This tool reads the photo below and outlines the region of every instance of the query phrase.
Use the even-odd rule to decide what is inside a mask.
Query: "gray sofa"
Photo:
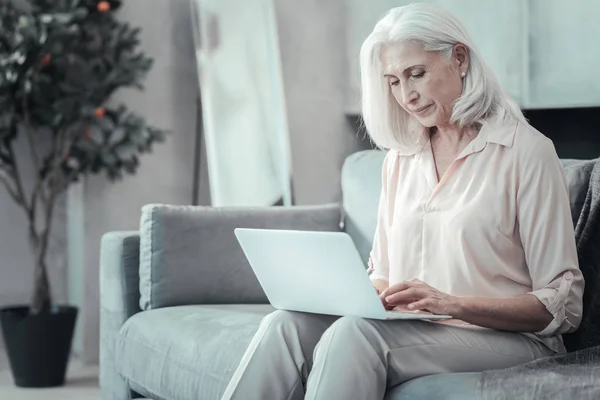
[[[300,207],[242,208],[221,208],[155,205],[145,206],[142,210],[140,229],[135,232],[110,232],[103,236],[101,247],[101,365],[100,380],[102,400],[120,400],[139,397],[170,400],[219,399],[243,354],[261,319],[273,310],[250,268],[233,234],[234,227],[316,230],[345,230],[353,239],[366,263],[375,227],[383,152],[372,150],[356,153],[347,158],[342,170],[343,208],[336,204]],[[452,373],[419,378],[387,391],[386,400],[417,399],[456,399],[465,400],[477,398],[479,373]],[[574,223],[581,209],[593,165],[592,161],[562,160],[568,182]]]

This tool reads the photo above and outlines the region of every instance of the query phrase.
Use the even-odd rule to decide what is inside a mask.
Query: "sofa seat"
[[[138,313],[128,319],[119,332],[116,345],[115,363],[118,371],[134,391],[153,399],[176,400],[212,400],[219,399],[240,361],[262,318],[274,310],[270,305],[245,305],[197,305],[162,308]]]
[[[119,331],[116,350],[116,364],[119,372],[134,391],[153,399],[178,400],[219,399],[263,317],[274,310],[270,305],[241,305],[198,305],[170,307],[141,312],[130,318]],[[416,379],[399,386],[388,392],[385,400],[432,399],[456,399],[467,400],[476,398],[479,374],[463,374],[431,375]]]

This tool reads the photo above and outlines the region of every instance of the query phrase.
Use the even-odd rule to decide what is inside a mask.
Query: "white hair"
[[[463,80],[463,91],[454,104],[450,122],[463,128],[492,117],[501,123],[513,119],[526,121],[519,107],[502,88],[491,70],[477,52],[464,26],[451,14],[439,6],[423,3],[416,3],[391,9],[376,25],[373,31],[365,40],[360,51],[360,58],[362,97],[362,117],[371,139],[378,147],[386,149],[413,149],[422,145],[426,130],[415,118],[407,113],[397,102],[391,93],[389,85],[383,75],[380,51],[384,44],[408,41],[419,43],[427,51],[436,51],[450,59],[454,45],[460,42],[467,47],[469,55],[469,65],[467,73]]]

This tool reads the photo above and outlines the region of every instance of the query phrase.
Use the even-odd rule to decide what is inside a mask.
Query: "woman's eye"
[[[420,78],[424,76],[425,72],[419,72],[421,73],[411,75],[412,80],[413,79],[417,79]]]
[[[393,86],[397,86],[399,84],[399,80],[394,80],[396,81],[390,81],[390,85]]]

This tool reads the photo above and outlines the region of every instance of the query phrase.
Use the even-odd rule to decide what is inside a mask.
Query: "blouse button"
[[[565,278],[566,280],[570,280],[574,277],[573,276],[572,272],[568,271],[567,273],[566,271]]]

